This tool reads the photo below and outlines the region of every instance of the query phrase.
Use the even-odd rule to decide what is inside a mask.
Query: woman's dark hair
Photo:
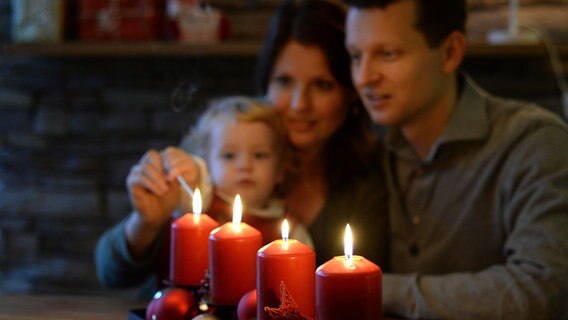
[[[412,0],[416,5],[417,11],[415,25],[416,29],[424,35],[430,48],[434,48],[439,47],[446,38],[454,31],[460,31],[465,33],[465,25],[467,17],[467,13],[466,0],[442,0],[438,1],[422,0]],[[402,0],[343,0],[348,6],[360,9],[379,8],[383,9],[389,5]]]
[[[266,94],[271,80],[275,62],[286,45],[293,40],[303,45],[318,47],[326,58],[328,66],[334,79],[356,98],[357,95],[351,79],[349,54],[345,47],[345,28],[346,8],[341,4],[327,0],[286,0],[280,5],[272,19],[265,37],[258,61],[256,77],[257,85],[261,94]],[[344,182],[360,170],[368,166],[373,143],[373,136],[370,131],[371,123],[369,116],[364,110],[359,99],[355,98],[349,107],[349,111],[345,122],[331,138],[328,142],[324,152],[327,163],[326,173],[330,189]]]

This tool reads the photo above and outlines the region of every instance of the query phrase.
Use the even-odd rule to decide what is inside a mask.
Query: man
[[[483,91],[458,71],[466,48],[465,34],[466,0],[346,0],[348,7],[346,46],[351,54],[353,82],[374,122],[389,127],[384,140],[387,153],[384,162],[388,177],[390,216],[390,264],[384,267],[383,300],[385,312],[405,317],[426,318],[488,319],[497,318],[524,319],[560,319],[568,316],[568,128],[561,119],[535,106],[496,98]]]

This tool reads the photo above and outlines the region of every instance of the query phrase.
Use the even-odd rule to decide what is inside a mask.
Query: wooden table
[[[146,302],[127,300],[122,298],[93,296],[74,296],[52,295],[0,295],[0,319],[5,320],[35,320],[46,319],[69,320],[74,319],[89,320],[93,319],[124,320],[128,319],[128,311],[131,309],[145,308]]]
[[[123,298],[95,296],[42,295],[4,295],[0,294],[0,320],[107,320],[127,320],[129,317],[129,310],[134,309],[142,309],[146,307],[146,302],[128,300]],[[383,317],[383,320],[394,320],[395,318],[387,317]]]

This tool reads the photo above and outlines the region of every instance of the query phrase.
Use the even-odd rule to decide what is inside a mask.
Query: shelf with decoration
[[[109,57],[132,56],[195,56],[218,57],[228,56],[237,57],[253,57],[258,54],[261,44],[257,41],[226,41],[208,44],[193,44],[171,41],[173,42],[156,41],[154,42],[71,42],[47,44],[37,43],[11,43],[5,44],[3,49],[5,55],[32,55],[58,57]],[[467,49],[467,55],[473,57],[506,57],[510,56],[519,57],[541,56],[547,54],[546,46],[539,44],[532,44],[526,45],[522,44],[490,45],[484,42],[471,42]],[[568,44],[556,46],[559,55],[568,55]]]
[[[72,42],[51,44],[31,43],[12,43],[4,45],[4,53],[7,55],[33,55],[59,57],[109,57],[132,56],[209,56],[213,57],[218,56],[255,56],[260,48],[260,43],[249,41],[241,41],[237,42],[231,41],[208,44],[189,44],[177,42]]]

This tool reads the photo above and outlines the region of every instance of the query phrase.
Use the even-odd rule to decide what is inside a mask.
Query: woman
[[[308,226],[315,245],[318,265],[343,252],[342,237],[346,223],[350,222],[358,241],[355,247],[356,252],[383,265],[385,261],[383,248],[385,232],[380,232],[378,226],[386,227],[386,204],[383,180],[379,172],[372,168],[380,165],[373,154],[373,141],[369,116],[363,110],[350,78],[350,58],[344,44],[344,28],[345,12],[343,7],[328,1],[286,1],[277,11],[268,30],[260,56],[257,73],[257,83],[262,93],[282,113],[288,132],[289,139],[298,156],[298,167],[288,178],[285,199],[287,210]]]
[[[344,31],[345,9],[339,5],[325,0],[285,1],[274,16],[264,42],[258,65],[258,83],[263,96],[280,110],[285,121],[289,139],[297,155],[297,164],[285,178],[285,206],[289,213],[307,226],[314,242],[318,265],[343,252],[342,237],[346,223],[351,223],[355,237],[355,254],[361,254],[381,265],[385,264],[386,204],[382,177],[378,171],[379,164],[373,150],[373,142],[368,115],[364,113],[351,82],[349,57],[344,45]],[[180,191],[174,177],[179,174],[189,181],[194,180],[194,164],[176,161],[179,149],[169,148],[165,152],[149,151],[131,171],[127,179],[127,184],[135,212],[100,238],[97,248],[96,259],[99,278],[108,286],[130,286],[141,283],[156,271],[167,256],[162,243],[168,230],[167,225]],[[141,211],[153,213],[145,217],[139,215]]]

